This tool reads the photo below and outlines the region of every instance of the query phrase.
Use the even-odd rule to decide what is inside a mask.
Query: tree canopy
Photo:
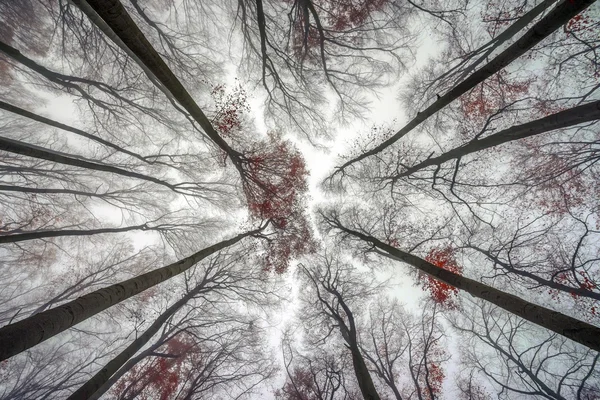
[[[240,0],[233,2],[178,0],[0,0],[0,399],[183,399],[369,400],[600,399],[600,4],[594,0]]]

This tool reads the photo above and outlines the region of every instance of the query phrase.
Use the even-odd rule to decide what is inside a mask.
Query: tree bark
[[[81,157],[55,151],[16,140],[0,137],[0,150],[31,157],[82,168],[108,172],[132,178],[139,179],[155,183],[170,189],[176,192],[176,186],[162,180],[146,175],[101,163],[90,161]]]
[[[0,235],[0,244],[7,243],[12,243],[29,240],[66,236],[88,236],[105,233],[117,233],[135,230],[156,230],[144,224],[140,225],[130,226],[118,228],[104,228],[85,230],[41,230],[23,233],[4,235]]]
[[[97,391],[132,357],[159,331],[163,324],[192,298],[196,295],[203,291],[206,287],[207,280],[205,278],[200,284],[171,306],[155,320],[148,329],[108,363],[89,380],[70,396],[69,395],[68,400],[87,400]],[[110,386],[105,388],[104,392],[110,388]]]
[[[120,152],[136,158],[148,164],[152,164],[146,158],[138,154],[125,149],[122,147],[101,138],[97,136],[84,131],[39,115],[0,100],[0,108],[13,113],[47,125],[67,131],[89,139]]]
[[[504,68],[563,25],[567,23],[570,19],[590,6],[595,0],[564,0],[549,13],[539,21],[519,39],[492,60],[438,99],[414,118],[394,135],[376,147],[346,162],[336,170],[334,174],[342,171],[349,166],[370,156],[377,154],[400,139],[428,118],[483,81]]]
[[[87,2],[93,9],[106,23],[119,38],[151,72],[173,96],[189,113],[204,130],[211,140],[229,155],[237,167],[239,163],[239,153],[233,150],[217,132],[201,109],[146,38],[122,5],[119,0],[88,0]],[[80,5],[79,0],[72,0],[75,4]]]
[[[244,233],[210,246],[172,264],[93,292],[65,304],[32,316],[4,327],[0,328],[0,361],[7,359],[28,349],[87,319],[112,306],[189,269],[203,259],[223,249],[233,245],[245,237],[254,235],[265,229],[266,224],[257,229]]]
[[[504,292],[489,286],[438,267],[421,258],[393,247],[369,235],[347,228],[337,221],[328,217],[324,217],[330,224],[341,231],[367,242],[391,255],[396,259],[411,265],[433,278],[467,292],[473,296],[490,302],[526,320],[559,334],[594,350],[600,351],[600,328],[544,307],[531,303],[516,296]]]
[[[453,159],[457,159],[476,152],[517,140],[541,134],[553,130],[570,127],[575,125],[600,119],[600,100],[556,113],[518,126],[514,126],[481,139],[474,139],[467,143],[442,154],[436,157],[429,158],[409,168],[393,178],[394,180],[411,175],[420,170],[433,165],[439,165]]]

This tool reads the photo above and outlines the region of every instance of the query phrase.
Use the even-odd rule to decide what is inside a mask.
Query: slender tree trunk
[[[70,396],[67,400],[87,400],[93,395],[132,357],[159,331],[163,324],[192,298],[204,290],[206,287],[207,280],[205,278],[200,284],[171,306],[155,320],[149,328],[126,348],[109,362],[89,380]],[[110,388],[106,387],[104,392]]]
[[[93,292],[65,304],[29,317],[21,321],[0,328],[0,361],[4,360],[28,349],[91,317],[112,306],[189,269],[203,259],[223,249],[233,245],[246,237],[254,235],[265,229],[266,224],[259,228],[233,237],[201,250],[194,254],[169,265]]]
[[[395,258],[409,264],[435,279],[465,291],[475,297],[483,299],[535,324],[557,333],[594,350],[600,351],[600,328],[544,307],[531,303],[516,296],[504,292],[489,286],[438,267],[421,258],[393,247],[369,235],[344,227],[340,222],[325,216],[326,221],[341,231],[365,241],[386,252]]]
[[[120,152],[136,158],[146,163],[151,164],[145,157],[125,149],[122,147],[101,138],[97,136],[84,131],[39,115],[0,100],[0,108],[13,113],[47,125],[67,131],[89,139]]]
[[[0,235],[0,244],[7,243],[13,243],[22,241],[54,237],[71,236],[88,236],[106,233],[117,233],[135,230],[156,230],[144,224],[140,225],[130,226],[118,228],[105,228],[85,230],[41,230],[30,232],[5,235]]]
[[[539,21],[519,39],[492,60],[438,99],[414,118],[394,135],[376,147],[346,162],[341,166],[337,168],[336,173],[361,160],[380,152],[400,139],[428,118],[483,81],[504,68],[563,25],[567,23],[570,19],[590,6],[596,0],[564,0],[549,13]]]
[[[0,191],[5,191],[18,192],[29,193],[52,194],[68,194],[78,196],[94,197],[103,198],[109,198],[119,194],[119,192],[94,193],[68,189],[49,188],[33,188],[20,186],[4,185],[0,185]]]
[[[499,35],[488,43],[490,46],[477,60],[461,73],[459,80],[466,78],[477,66],[483,62],[498,48],[508,40],[515,36],[519,32],[523,29],[537,17],[550,7],[557,0],[545,0],[533,8],[521,17]]]
[[[239,153],[233,150],[217,132],[201,109],[146,38],[122,5],[119,0],[87,0],[89,5],[104,21],[118,37],[152,73],[173,96],[189,113],[204,130],[211,140],[227,153],[234,163],[239,169]],[[80,0],[72,0],[75,4],[80,5]]]
[[[89,161],[83,158],[33,145],[16,140],[0,137],[0,150],[22,155],[77,167],[101,171],[108,172],[128,177],[152,182],[176,191],[176,186],[162,180],[146,175],[126,170],[116,167],[97,162]]]
[[[429,166],[438,165],[453,159],[457,159],[476,152],[517,140],[537,135],[558,129],[570,127],[575,125],[600,119],[600,101],[596,101],[556,113],[521,125],[515,126],[509,128],[481,139],[475,139],[461,146],[444,153],[436,157],[429,158],[409,168],[392,179],[396,179],[411,175]]]

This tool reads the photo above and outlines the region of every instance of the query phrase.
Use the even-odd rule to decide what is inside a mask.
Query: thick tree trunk
[[[139,67],[143,70],[146,75],[159,90],[164,93],[167,98],[175,105],[175,100],[170,92],[167,90],[147,67],[120,39],[110,28],[104,21],[90,6],[85,0],[80,0],[75,3],[88,18],[95,25],[109,38],[130,57],[134,60]]]
[[[162,180],[146,175],[126,170],[116,167],[97,162],[89,161],[83,158],[33,145],[16,140],[0,137],[0,150],[35,158],[42,159],[62,164],[93,170],[108,172],[132,178],[139,179],[155,183],[168,188],[172,190],[176,190],[176,186]]]
[[[393,247],[373,237],[345,227],[338,221],[327,219],[331,225],[344,232],[365,241],[386,252],[395,258],[413,266],[433,278],[467,292],[475,297],[483,299],[533,323],[557,333],[594,350],[600,351],[600,328],[544,307],[529,302],[518,297],[504,292],[489,286],[438,267],[421,258]]]
[[[145,224],[141,225],[130,226],[118,228],[104,228],[85,230],[42,230],[30,232],[5,235],[0,235],[0,244],[7,243],[12,243],[29,240],[66,236],[88,236],[106,233],[117,233],[135,230],[154,230]]]
[[[145,157],[125,149],[122,147],[79,129],[70,126],[50,119],[28,111],[0,100],[0,108],[13,113],[47,125],[67,131],[89,139],[120,152],[136,158],[146,163],[151,164]]]
[[[0,362],[32,347],[89,318],[114,305],[187,270],[203,259],[223,249],[233,245],[248,236],[254,235],[262,231],[266,225],[259,228],[239,235],[206,248],[190,256],[169,265],[127,280],[93,292],[65,304],[32,316],[21,321],[0,328]]]
[[[363,357],[357,344],[355,343],[349,347],[352,354],[353,366],[354,370],[363,398],[367,400],[381,400],[377,392],[367,367]]]
[[[450,160],[460,158],[473,153],[513,141],[541,134],[553,130],[570,127],[575,125],[600,119],[600,101],[589,103],[547,116],[543,118],[520,125],[509,128],[481,139],[475,139],[461,146],[444,153],[436,157],[429,158],[409,168],[393,178],[395,179],[408,176],[424,168],[435,165],[439,165]]]
[[[238,153],[232,149],[216,131],[209,120],[194,100],[146,38],[122,5],[119,0],[88,0],[87,2],[92,8],[106,23],[118,37],[147,68],[200,125],[213,142],[228,154],[236,166],[238,165]],[[79,4],[80,0],[73,0],[74,4]]]
[[[595,0],[564,0],[525,33],[522,37],[485,65],[445,94],[441,96],[432,104],[420,113],[394,135],[376,147],[344,163],[337,171],[338,172],[359,161],[380,152],[400,139],[428,118],[483,81],[501,70],[570,20],[570,19],[590,6]]]
[[[149,328],[126,348],[109,362],[89,380],[70,396],[67,400],[87,400],[99,389],[132,357],[159,331],[163,324],[191,299],[205,289],[206,283],[204,279],[199,285],[171,306],[155,320]],[[104,391],[110,388],[108,386]]]

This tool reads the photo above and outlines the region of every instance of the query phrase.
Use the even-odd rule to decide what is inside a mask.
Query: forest
[[[0,400],[79,399],[134,400],[256,399],[277,400],[515,400],[524,399],[600,400],[600,3],[589,0],[0,0]]]

